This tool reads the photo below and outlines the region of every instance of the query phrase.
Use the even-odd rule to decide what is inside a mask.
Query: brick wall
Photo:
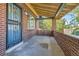
[[[65,55],[68,56],[79,56],[79,39],[78,39],[74,37],[69,36],[62,33],[56,32],[54,32],[54,34],[55,38],[59,45],[62,49]]]
[[[34,35],[36,34],[36,30],[28,30],[28,26],[27,21],[28,23],[28,18],[29,16],[24,13],[27,12],[27,8],[25,4],[21,3],[16,4],[22,8],[22,38],[24,42],[26,41]]]
[[[6,3],[2,4],[4,3],[1,4],[0,2],[0,53],[1,57],[3,55],[5,55],[6,47]],[[22,39],[27,41],[27,38],[29,38],[33,36],[34,34],[35,36],[35,30],[31,31],[30,32],[27,28],[27,24],[28,16],[25,15],[24,12],[26,8],[24,5],[25,4],[16,4],[19,5],[22,9]]]
[[[22,38],[24,42],[31,38],[32,36],[36,34],[36,30],[28,30],[28,23],[27,25],[28,18],[29,16],[25,14],[25,10],[26,8],[27,9],[25,5],[21,4],[19,4],[22,8]],[[27,11],[28,10],[26,10],[26,11]]]
[[[45,30],[37,30],[36,34],[38,35],[42,35],[49,36],[51,35],[51,31]]]
[[[1,4],[0,2],[0,55],[4,55],[6,47],[6,4]]]

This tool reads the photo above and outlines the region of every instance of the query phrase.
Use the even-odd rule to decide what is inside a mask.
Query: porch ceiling
[[[57,13],[56,12],[58,9],[60,5],[61,4],[51,3],[47,3],[49,4],[45,3],[47,4],[43,3],[32,4],[34,3],[31,4],[39,16],[44,16],[51,17],[55,17],[53,16]]]
[[[58,19],[60,18],[73,9],[79,4],[76,3],[64,3],[66,4],[62,3],[64,4],[60,3],[31,3],[27,4],[26,2],[26,6],[36,15],[34,16],[41,16],[52,17]]]
[[[55,17],[57,19],[61,18],[62,17],[66,14],[71,11],[77,6],[79,5],[76,3],[65,3],[67,4],[62,4],[64,5],[63,8],[61,8],[59,12]]]

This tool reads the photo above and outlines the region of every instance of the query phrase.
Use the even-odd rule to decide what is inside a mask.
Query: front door
[[[7,49],[10,48],[19,43],[22,41],[21,38],[21,33],[22,35],[21,30],[21,9],[15,4],[12,3],[8,4],[8,20],[7,18],[8,22],[7,21],[8,25],[7,28],[8,26],[7,31],[7,43],[6,41],[7,45]]]

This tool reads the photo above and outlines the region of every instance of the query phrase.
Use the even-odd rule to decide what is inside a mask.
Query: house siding
[[[4,3],[2,4],[0,4],[0,55],[4,55],[5,54],[6,46],[6,4]]]
[[[6,37],[7,39],[6,35],[7,31],[6,32],[7,27],[6,26],[7,18],[6,18],[8,10],[7,12],[7,4],[5,3],[0,3],[0,56],[1,56],[5,55],[6,49]],[[25,4],[17,4],[18,6],[22,8],[22,41],[26,42],[24,41],[26,41],[34,35],[35,35],[36,31],[37,30],[31,30],[33,31],[28,30],[27,25],[28,16],[26,15],[25,15],[24,11],[25,13],[26,6],[23,5]]]
[[[29,39],[36,34],[36,29],[32,30],[29,30],[28,27],[28,22],[29,18],[28,20],[29,16],[25,14],[25,9],[23,9],[26,8],[26,7],[20,4],[20,6],[21,6],[25,7],[23,8],[22,9],[22,38],[24,42],[28,41],[28,39]]]

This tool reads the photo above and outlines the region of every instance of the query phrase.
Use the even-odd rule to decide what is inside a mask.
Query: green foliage
[[[77,8],[73,10],[72,13],[76,13],[74,14],[79,13],[79,8]]]
[[[56,31],[58,32],[62,32],[62,27],[63,29],[64,24],[63,20],[57,20],[56,23]]]
[[[79,24],[79,17],[76,17],[76,22],[78,22]]]
[[[64,29],[72,29],[73,27],[74,26],[68,25],[64,25]]]
[[[71,27],[68,25],[64,25],[65,30],[66,29],[69,29]]]
[[[72,34],[75,35],[79,36],[79,28],[77,28],[73,30]]]
[[[75,22],[79,22],[79,7],[76,8],[71,12],[77,15],[75,20],[77,21]]]
[[[51,30],[52,26],[52,20],[50,19],[46,19],[44,20],[40,20],[40,22],[39,27],[44,30],[44,29],[49,30]]]

